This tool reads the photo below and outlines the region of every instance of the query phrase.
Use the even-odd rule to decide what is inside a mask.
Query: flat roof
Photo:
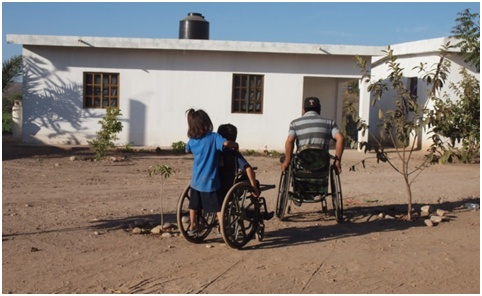
[[[89,47],[106,48],[141,49],[180,50],[205,51],[245,52],[292,54],[328,55],[375,56],[381,56],[386,47],[382,46],[360,46],[346,45],[312,44],[285,43],[238,41],[206,40],[182,39],[129,38],[98,37],[80,36],[62,36],[40,35],[23,35],[7,34],[7,43],[41,46]]]

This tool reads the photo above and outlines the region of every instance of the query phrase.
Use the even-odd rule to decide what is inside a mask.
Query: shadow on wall
[[[45,129],[51,131],[46,135],[49,139],[63,143],[70,144],[81,144],[76,134],[80,131],[85,131],[86,127],[82,127],[82,117],[101,117],[94,115],[87,109],[82,109],[82,85],[62,80],[62,78],[55,74],[58,69],[47,71],[44,62],[38,59],[32,58],[25,58],[24,78],[23,119],[23,134],[22,141],[28,143],[42,143],[41,139],[36,136],[41,129]],[[69,130],[64,129],[69,126]],[[92,137],[96,136],[92,133]]]

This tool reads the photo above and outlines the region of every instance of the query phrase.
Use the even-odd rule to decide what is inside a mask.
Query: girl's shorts
[[[190,194],[189,209],[197,210],[202,209],[206,212],[213,213],[220,212],[221,208],[217,192],[201,192],[192,188],[190,190]]]

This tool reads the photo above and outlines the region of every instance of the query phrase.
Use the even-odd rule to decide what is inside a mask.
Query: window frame
[[[109,107],[115,108],[119,108],[120,102],[120,73],[108,72],[83,72],[83,108],[94,109],[105,109]]]
[[[237,114],[263,114],[264,96],[264,81],[265,75],[261,74],[233,73],[232,80],[231,112]]]

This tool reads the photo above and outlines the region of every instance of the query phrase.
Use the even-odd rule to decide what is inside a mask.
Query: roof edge
[[[147,49],[180,50],[217,51],[240,52],[278,53],[291,54],[307,54],[330,55],[349,55],[372,56],[381,55],[384,47],[378,46],[330,45],[332,44],[310,44],[288,43],[259,42],[243,41],[204,40],[182,39],[165,39],[143,38],[125,38],[103,37],[79,36],[28,35],[20,35],[8,34],[6,39],[8,43],[28,45],[47,46],[84,47],[113,48]]]

